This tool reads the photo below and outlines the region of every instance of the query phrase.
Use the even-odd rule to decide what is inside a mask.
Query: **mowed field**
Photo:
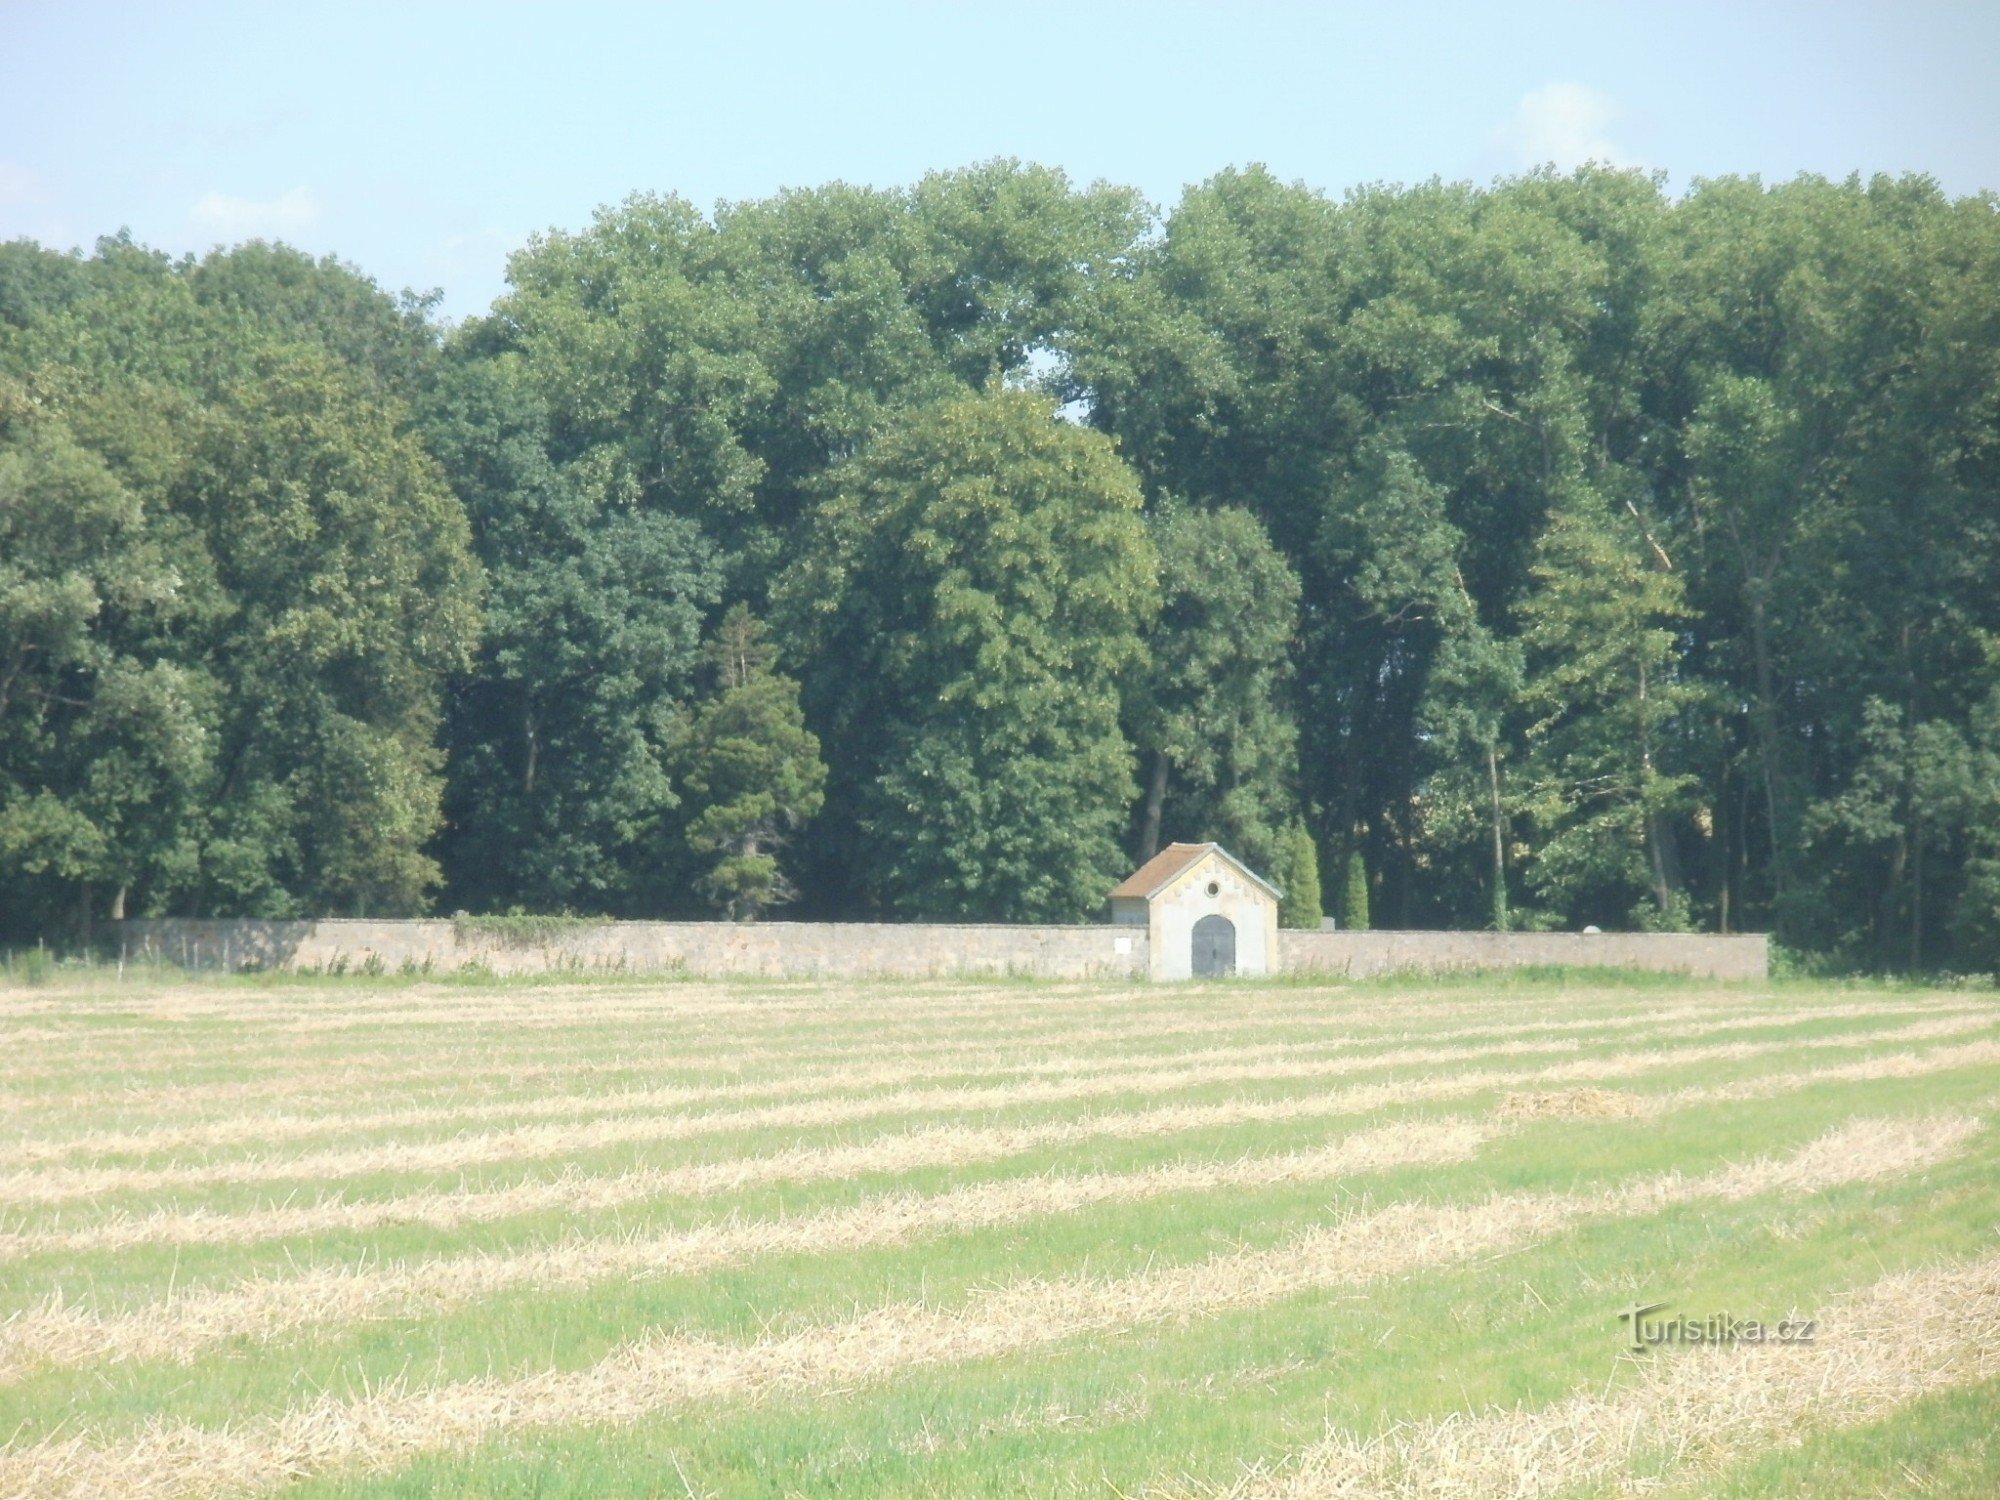
[[[2000,999],[1989,991],[1546,978],[1359,985],[468,983],[105,979],[0,992],[0,1496],[1086,1495],[1090,1496],[1989,1495],[2000,1493]],[[1813,1342],[1630,1350],[1620,1311],[1638,1303],[1690,1318],[1814,1319]]]

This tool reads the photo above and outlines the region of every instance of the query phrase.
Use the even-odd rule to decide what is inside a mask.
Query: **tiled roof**
[[[1125,898],[1150,899],[1203,857],[1212,852],[1217,854],[1275,899],[1282,899],[1282,893],[1215,842],[1201,843],[1172,843],[1162,850],[1109,893],[1112,899]]]
[[[1149,898],[1217,846],[1211,843],[1171,843],[1110,892],[1111,898]]]

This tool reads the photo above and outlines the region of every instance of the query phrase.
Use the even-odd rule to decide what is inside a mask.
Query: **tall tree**
[[[259,914],[416,909],[437,877],[427,846],[438,824],[438,703],[443,677],[467,659],[477,631],[479,576],[466,547],[464,515],[409,427],[395,384],[342,348],[350,323],[383,311],[422,365],[424,340],[365,278],[328,264],[312,272],[340,309],[292,319],[258,298],[205,301],[194,292],[200,266],[149,252],[120,236],[50,278],[0,330],[0,362],[74,451],[43,473],[83,500],[107,574],[86,612],[76,662],[86,675],[64,686],[70,740],[60,772],[42,772],[31,799],[44,816],[60,802],[92,819],[96,843],[85,910],[221,910]]]
[[[108,896],[108,915],[125,916],[125,893],[136,885],[156,898],[184,878],[199,856],[204,794],[212,788],[216,697],[213,680],[200,667],[161,658],[165,636],[193,614],[167,535],[99,456],[80,447],[59,417],[31,403],[22,389],[0,379],[0,912],[0,933],[18,940],[76,915],[86,936],[96,907]]]
[[[1528,672],[1523,699],[1533,719],[1528,728],[1527,807],[1538,837],[1528,881],[1547,905],[1543,915],[1570,921],[1637,922],[1675,929],[1689,920],[1670,823],[1688,804],[1695,782],[1677,763],[1675,740],[1683,717],[1701,694],[1678,676],[1674,631],[1686,616],[1681,578],[1655,559],[1641,525],[1610,511],[1592,494],[1575,496],[1553,516],[1538,549],[1533,574],[1539,588],[1521,604]]]
[[[1317,931],[1322,926],[1324,915],[1317,851],[1310,833],[1303,820],[1295,819],[1280,835],[1275,858],[1269,868],[1282,893],[1279,916],[1280,926]]]
[[[740,604],[726,613],[707,652],[716,677],[714,695],[694,708],[676,739],[674,756],[693,816],[687,823],[686,840],[705,868],[699,882],[706,895],[732,920],[754,920],[771,907],[791,901],[798,894],[777,859],[790,836],[814,817],[823,805],[826,774],[817,738],[805,727],[797,682],[775,671],[776,655],[761,624]]]
[[[1141,521],[1138,485],[1104,437],[1056,420],[1046,399],[1001,390],[959,398],[894,421],[834,477],[835,487],[778,599],[808,662],[808,704],[831,761],[830,804],[846,814],[820,822],[820,859],[837,863],[877,909],[925,917],[991,920],[1076,920],[1096,910],[1126,865],[1118,837],[1132,798],[1130,748],[1119,728],[1121,680],[1143,661],[1142,630],[1156,608],[1155,560]]]
[[[440,874],[426,847],[437,828],[443,782],[437,739],[444,679],[469,664],[477,638],[480,583],[464,512],[415,437],[321,356],[287,351],[259,359],[254,377],[226,388],[207,419],[175,498],[178,512],[203,541],[229,611],[215,625],[207,650],[222,672],[225,691],[217,792],[197,890],[200,905],[260,913],[408,911],[418,907]]]
[[[1140,752],[1143,787],[1136,856],[1142,862],[1160,849],[1164,828],[1177,840],[1219,840],[1255,866],[1268,866],[1277,858],[1296,804],[1297,734],[1286,695],[1300,584],[1255,517],[1237,508],[1201,512],[1169,503],[1155,513],[1148,526],[1160,561],[1160,612],[1147,635],[1149,667],[1126,697],[1131,738]]]
[[[573,909],[655,916],[675,905],[658,878],[675,838],[671,814],[679,803],[666,762],[678,705],[693,687],[704,611],[718,598],[720,579],[716,552],[693,520],[626,503],[588,463],[560,467],[549,456],[548,421],[540,394],[516,355],[454,358],[425,418],[425,430],[465,502],[489,582],[486,635],[477,663],[455,685],[444,733],[450,755],[449,827],[442,845],[450,900],[475,909]]]
[[[912,189],[879,191],[838,184],[719,207],[711,220],[682,199],[639,196],[599,213],[589,230],[540,236],[509,263],[514,290],[501,301],[485,337],[524,356],[550,414],[551,456],[563,465],[586,460],[611,484],[645,506],[697,519],[726,555],[732,595],[755,602],[792,551],[825,469],[853,454],[888,415],[1014,376],[1072,322],[1093,278],[1128,250],[1146,222],[1136,194],[1102,185],[1078,190],[1057,170],[1002,160],[927,176]]]

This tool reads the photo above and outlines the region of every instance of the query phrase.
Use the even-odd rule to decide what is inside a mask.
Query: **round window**
[[[1211,880],[1206,887],[1206,894],[1212,898],[1219,896],[1221,889],[1219,881]]]

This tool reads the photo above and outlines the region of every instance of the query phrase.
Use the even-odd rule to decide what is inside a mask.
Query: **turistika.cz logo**
[[[1783,1343],[1788,1344],[1813,1343],[1816,1335],[1816,1320],[1787,1318],[1773,1323],[1719,1313],[1695,1319],[1682,1315],[1653,1318],[1670,1304],[1663,1302],[1643,1305],[1635,1304],[1617,1314],[1619,1322],[1628,1324],[1628,1350],[1641,1353],[1661,1346]]]

